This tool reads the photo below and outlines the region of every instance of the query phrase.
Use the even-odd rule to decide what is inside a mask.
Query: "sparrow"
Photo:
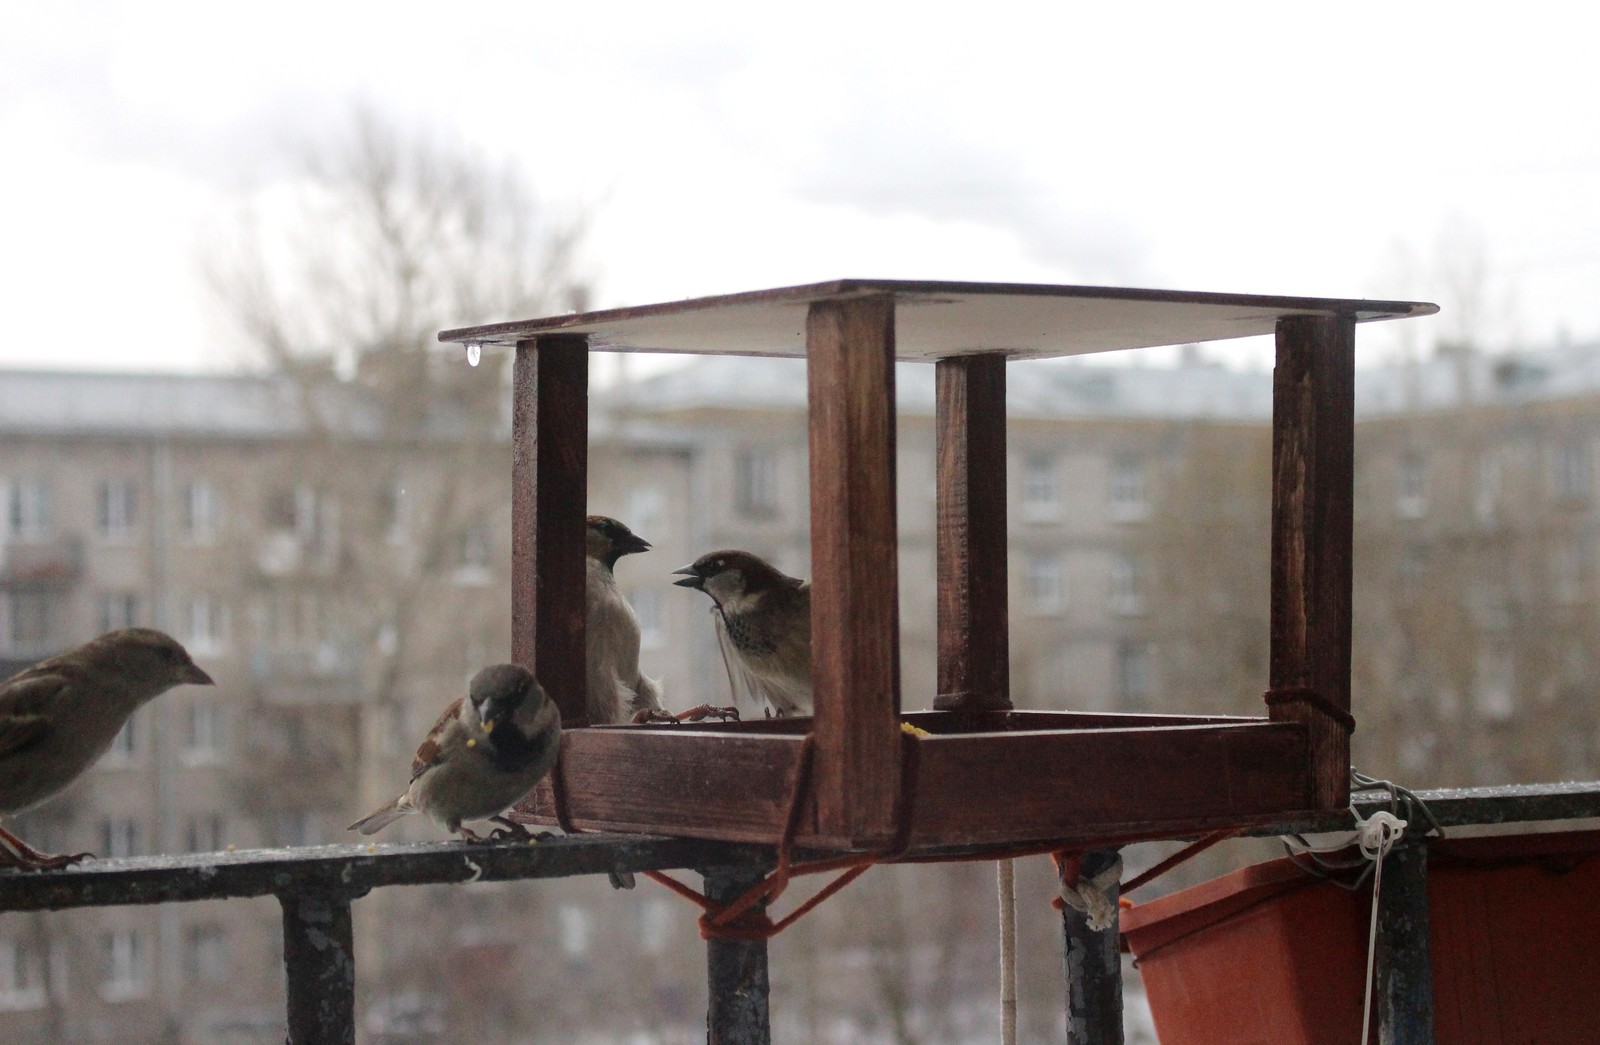
[[[640,627],[636,614],[616,584],[613,567],[622,556],[649,550],[652,546],[614,518],[591,514],[586,521],[586,700],[588,723],[598,725],[628,722],[641,713],[646,717],[662,711],[660,683],[642,674],[639,669]]]
[[[502,815],[529,794],[554,765],[560,749],[560,713],[531,673],[517,664],[500,664],[483,668],[471,680],[467,697],[454,700],[443,712],[415,754],[409,788],[395,800],[348,827],[369,836],[405,815],[420,811],[467,842],[481,842],[513,837],[526,840],[532,837],[525,828]],[[504,826],[485,839],[461,824],[469,820],[488,820]]]
[[[704,591],[712,599],[714,625],[736,698],[741,690],[756,700],[766,700],[776,718],[812,715],[812,679],[810,590],[808,582],[785,575],[761,559],[745,551],[725,550],[705,554],[693,563],[673,572],[683,577],[674,584]]]
[[[170,635],[153,629],[137,627],[110,632],[67,652],[34,665],[0,683],[0,818],[31,809],[64,789],[103,755],[136,709],[180,684],[214,685],[213,680]],[[28,869],[53,869],[74,864],[92,854],[49,856],[0,828],[0,865]]]

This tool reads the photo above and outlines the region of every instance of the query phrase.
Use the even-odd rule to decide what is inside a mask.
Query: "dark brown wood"
[[[1008,632],[1006,470],[1006,376],[1004,356],[984,355],[940,360],[936,365],[937,466],[937,577],[938,693],[933,706],[941,710],[1004,710],[1010,708]]]
[[[1147,713],[1009,710],[1005,711],[919,711],[902,713],[902,721],[933,734],[945,735],[1000,732],[1219,724],[1235,724],[1267,721],[1261,716],[1151,714]],[[712,721],[679,723],[669,727],[675,732],[686,732],[791,735],[802,736],[811,731],[812,722],[804,718],[789,719],[762,719],[742,721],[735,725]],[[610,730],[639,730],[633,726],[598,727]]]
[[[586,336],[550,335],[517,343],[513,371],[512,610],[512,660],[531,669],[561,710],[563,724],[570,727],[587,725],[585,693],[585,553],[588,348]]]
[[[1296,723],[1238,720],[1207,724],[1037,730],[919,738],[918,775],[910,807],[912,850],[1056,840],[1108,843],[1252,824],[1310,811],[1304,727]],[[708,733],[653,727],[577,730],[564,737],[565,788],[573,823],[586,830],[659,832],[689,837],[773,844],[781,838],[803,738],[759,732]],[[823,825],[807,805],[795,843],[806,847],[847,849],[877,846]],[[547,782],[523,808],[545,822],[554,822],[553,796]]]
[[[438,337],[442,342],[512,344],[531,337],[564,331],[606,335],[608,348],[644,351],[684,351],[672,345],[627,340],[628,328],[665,317],[674,322],[649,325],[657,331],[683,331],[697,313],[738,311],[766,305],[786,306],[866,296],[891,296],[932,301],[958,296],[1067,299],[1077,320],[1068,324],[1082,330],[1095,303],[1146,303],[1226,310],[1234,329],[1218,332],[1219,338],[1269,334],[1274,316],[1300,313],[1349,314],[1362,321],[1436,314],[1436,304],[1402,301],[1300,297],[1087,286],[949,281],[840,279],[831,281],[619,308],[441,330]],[[742,355],[775,354],[761,347],[773,330],[740,330],[729,351]],[[799,323],[792,318],[775,321],[795,336],[778,354],[802,355]],[[1122,348],[1170,342],[1146,340],[1139,329],[1116,330]],[[1211,337],[1198,328],[1189,336],[1203,341]],[[1008,354],[1015,358],[1019,346],[1005,345]],[[1251,309],[1275,315],[1247,316]],[[723,329],[738,324],[722,322]]]
[[[1342,808],[1348,803],[1350,754],[1348,726],[1338,716],[1350,712],[1354,403],[1354,316],[1291,316],[1278,321],[1274,390],[1270,688],[1278,694],[1300,691],[1312,699],[1272,705],[1272,719],[1302,723],[1308,731],[1313,798],[1318,809]]]
[[[1309,800],[1304,777],[1306,749],[1304,730],[1294,723],[1258,723],[922,738],[910,840],[913,846],[985,844],[1075,838],[1114,842],[1123,831],[1140,835],[1159,822],[1167,830],[1180,823],[1197,830],[1221,821],[1245,822],[1278,809],[1307,809]]]
[[[815,779],[820,833],[857,847],[887,844],[895,835],[900,776],[898,591],[895,463],[894,304],[891,297],[876,296],[813,303],[807,319],[812,585],[814,716],[816,740]]]
[[[575,824],[584,829],[668,834],[719,840],[775,843],[781,834],[800,758],[803,737],[679,731],[671,726],[634,729],[595,728],[563,734],[562,771],[568,810]],[[548,777],[519,808],[547,823],[557,823],[552,782]]]

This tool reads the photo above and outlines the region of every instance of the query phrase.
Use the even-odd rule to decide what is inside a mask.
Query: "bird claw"
[[[715,718],[722,721],[740,721],[740,716],[736,707],[702,704],[676,715],[667,712],[650,709],[644,709],[636,713],[632,720],[634,724],[661,723],[680,724],[686,722],[698,722],[708,718]]]
[[[0,828],[0,868],[13,868],[26,871],[58,870],[95,857],[92,853],[65,854],[55,855],[45,853],[31,846],[20,838],[8,831]]]
[[[94,859],[94,853],[48,855],[35,851],[26,856],[12,852],[0,846],[0,868],[12,868],[22,871],[52,871],[75,865],[86,859]]]
[[[547,831],[530,832],[525,825],[500,817],[493,817],[491,821],[503,825],[490,833],[489,840],[493,842],[514,841],[533,844],[555,838],[554,833]]]

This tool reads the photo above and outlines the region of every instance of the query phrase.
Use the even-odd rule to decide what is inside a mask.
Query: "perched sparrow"
[[[212,686],[213,679],[193,663],[185,648],[165,633],[147,628],[130,628],[111,632],[0,682],[0,817],[36,807],[71,783],[103,754],[135,710],[174,686],[187,683]],[[0,828],[0,865],[32,869],[51,869],[70,865],[91,854],[48,856]]]
[[[713,622],[736,695],[741,689],[753,698],[767,700],[777,718],[812,715],[810,584],[782,573],[758,557],[742,551],[727,550],[708,553],[675,573],[684,577],[675,584],[705,591],[713,601]]]
[[[636,614],[618,588],[613,572],[616,561],[624,555],[650,550],[651,545],[619,521],[605,516],[591,515],[587,518],[586,577],[586,685],[588,722],[593,725],[627,722],[638,713],[661,713],[660,684],[639,671],[640,626]]]
[[[442,713],[415,755],[409,789],[395,800],[349,827],[369,836],[403,816],[419,810],[468,842],[486,841],[461,824],[467,820],[489,820],[505,826],[490,837],[530,837],[526,829],[501,815],[526,796],[554,765],[560,748],[560,714],[531,673],[519,665],[503,664],[483,668],[472,678],[466,699],[458,698]]]

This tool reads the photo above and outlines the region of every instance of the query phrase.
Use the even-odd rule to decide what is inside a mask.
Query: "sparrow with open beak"
[[[349,826],[368,836],[407,814],[420,811],[467,842],[532,837],[524,827],[502,815],[527,795],[554,765],[560,749],[560,712],[530,672],[515,664],[498,664],[480,670],[471,681],[467,698],[458,698],[447,707],[416,752],[408,790],[392,802]],[[462,824],[483,819],[501,824],[486,840]]]
[[[713,601],[713,622],[736,697],[741,691],[754,699],[767,701],[776,717],[810,716],[812,711],[810,584],[784,574],[755,555],[739,550],[722,550],[703,555],[693,563],[674,572],[683,577],[674,584],[704,591]]]
[[[136,709],[180,684],[213,685],[212,677],[195,665],[184,647],[164,632],[138,627],[114,631],[0,681],[0,816],[21,812],[39,805],[68,786],[104,753]],[[51,856],[38,851],[0,828],[0,865],[33,870],[63,868],[91,854]]]
[[[588,720],[591,726],[631,721],[638,713],[658,713],[662,711],[660,683],[642,674],[638,666],[641,634],[637,615],[616,584],[614,564],[625,555],[647,551],[652,546],[614,518],[592,514],[587,518],[586,541],[586,700]]]

